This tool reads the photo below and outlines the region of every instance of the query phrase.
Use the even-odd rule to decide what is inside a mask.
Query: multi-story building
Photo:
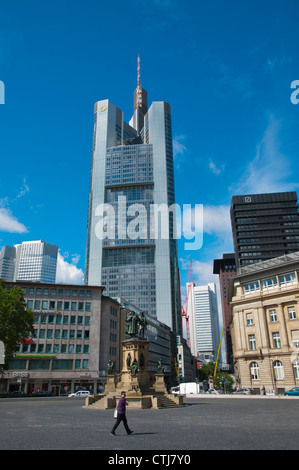
[[[219,275],[219,282],[221,299],[223,326],[225,333],[225,341],[226,361],[231,369],[232,363],[232,345],[230,329],[230,309],[228,299],[229,282],[230,278],[236,274],[236,270],[235,255],[233,252],[228,254],[223,254],[222,259],[218,259],[214,260],[213,273]]]
[[[285,192],[283,193],[276,193],[238,196],[233,196],[231,206],[231,218],[233,235],[234,247],[236,258],[237,268],[250,264],[277,257],[290,253],[295,252],[299,250],[299,218],[296,192]]]
[[[10,391],[21,388],[26,393],[39,390],[47,390],[59,395],[68,391],[73,391],[80,387],[96,392],[105,379],[108,361],[113,360],[117,371],[119,367],[119,341],[120,319],[120,306],[115,300],[102,296],[103,287],[94,286],[70,285],[20,281],[16,283],[7,283],[6,288],[10,289],[17,285],[23,289],[27,308],[33,309],[35,320],[34,326],[35,332],[33,338],[26,338],[20,343],[14,360],[10,363],[9,370],[0,380],[1,391]]]
[[[187,313],[189,318],[190,338],[190,347],[192,355],[196,357],[200,360],[208,361],[212,360],[216,361],[220,338],[218,311],[216,286],[213,282],[203,286],[197,286],[192,282],[187,284],[187,290],[189,290]]]
[[[24,338],[17,347],[15,359],[10,363],[9,370],[0,381],[0,391],[10,391],[22,389],[26,393],[39,390],[50,391],[57,395],[83,388],[89,389],[94,394],[105,385],[108,361],[114,361],[115,373],[119,373],[122,363],[122,341],[126,339],[126,318],[132,311],[140,315],[140,310],[122,299],[113,299],[103,294],[104,287],[92,286],[40,283],[21,281],[16,283],[6,283],[6,287],[10,289],[17,285],[23,289],[26,306],[33,310],[35,335],[31,338]],[[158,361],[161,360],[165,368],[165,380],[171,384],[175,383],[173,358],[171,352],[174,334],[167,325],[162,324],[155,318],[147,316],[146,339],[150,341],[149,350],[149,372],[155,374]]]
[[[299,384],[299,252],[297,252],[241,268],[236,276],[231,279],[230,284],[229,298],[231,311],[231,332],[232,336],[235,374],[239,386],[255,389],[258,393],[263,388],[281,393]]]
[[[5,246],[1,249],[0,256],[0,278],[5,280],[6,281],[13,281],[14,273],[15,269],[16,255],[16,248],[14,247],[9,246]]]
[[[7,281],[14,281],[19,280],[39,282],[55,283],[56,277],[57,258],[58,252],[58,246],[40,240],[38,241],[30,241],[15,245],[14,247],[4,246],[1,251],[0,258],[0,277]]]
[[[177,336],[177,350],[178,348],[177,360],[178,376],[179,382],[194,382],[196,378],[196,374],[197,366],[196,358],[191,354],[191,351],[187,344],[187,342],[184,337]]]
[[[170,211],[169,216],[162,218],[166,225],[166,236],[159,234],[157,219],[153,216],[153,207],[172,206],[175,202],[171,115],[170,105],[165,102],[153,102],[148,110],[146,93],[139,81],[134,97],[134,113],[129,125],[125,122],[123,112],[107,99],[96,103],[94,109],[94,122],[87,236],[85,271],[85,285],[105,285],[107,296],[120,296],[168,326],[177,334],[182,334],[180,287],[175,229],[175,214]]]

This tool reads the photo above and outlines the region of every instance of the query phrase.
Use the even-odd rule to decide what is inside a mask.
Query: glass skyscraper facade
[[[197,286],[192,283],[187,284],[187,289],[189,286],[188,308],[187,312],[190,320],[190,331],[191,353],[196,356],[205,361],[212,360],[216,361],[217,352],[219,347],[220,335],[218,311],[216,286],[213,282],[203,286]]]
[[[23,242],[12,247],[6,246],[2,248],[0,255],[0,276],[7,281],[17,281],[22,280],[40,282],[55,283],[56,279],[56,274],[58,250],[58,246],[39,240],[37,241],[33,241]]]
[[[121,297],[168,326],[177,334],[181,334],[181,312],[180,287],[175,230],[175,213],[171,212],[167,218],[168,237],[159,236],[152,230],[158,228],[157,219],[153,218],[153,207],[163,205],[172,206],[175,202],[172,142],[171,109],[167,102],[154,102],[147,109],[147,95],[144,89],[139,89],[142,93],[142,102],[138,97],[138,87],[134,96],[134,113],[129,125],[125,122],[123,112],[108,100],[99,101],[95,104],[90,185],[85,271],[85,285],[105,285],[105,294],[114,297]],[[106,222],[106,237],[100,236],[98,228]],[[104,212],[100,210],[105,203]]]

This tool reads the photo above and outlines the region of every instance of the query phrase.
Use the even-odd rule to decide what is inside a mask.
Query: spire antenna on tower
[[[137,107],[142,107],[142,88],[140,82],[140,57],[138,53],[137,71]]]

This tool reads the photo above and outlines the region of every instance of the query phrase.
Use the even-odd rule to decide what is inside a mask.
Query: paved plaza
[[[128,408],[127,415],[129,425],[135,432],[128,437],[121,422],[115,437],[109,434],[114,423],[113,410],[95,410],[83,408],[84,398],[32,398],[0,399],[0,450],[110,450],[112,455],[117,452],[132,450],[169,451],[177,451],[200,450],[247,450],[260,449],[275,450],[299,448],[299,399],[284,397],[248,397],[200,396],[185,398],[186,407],[180,408],[156,410],[152,409],[136,410]]]

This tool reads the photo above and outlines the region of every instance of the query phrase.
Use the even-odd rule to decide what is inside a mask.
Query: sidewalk
[[[198,398],[202,399],[207,398],[225,398],[240,399],[238,398],[259,399],[299,399],[299,396],[295,396],[273,395],[262,395],[256,394],[258,395],[252,394],[253,395],[237,394],[213,394],[205,393],[203,394],[185,394],[186,398],[194,398],[198,399]]]

